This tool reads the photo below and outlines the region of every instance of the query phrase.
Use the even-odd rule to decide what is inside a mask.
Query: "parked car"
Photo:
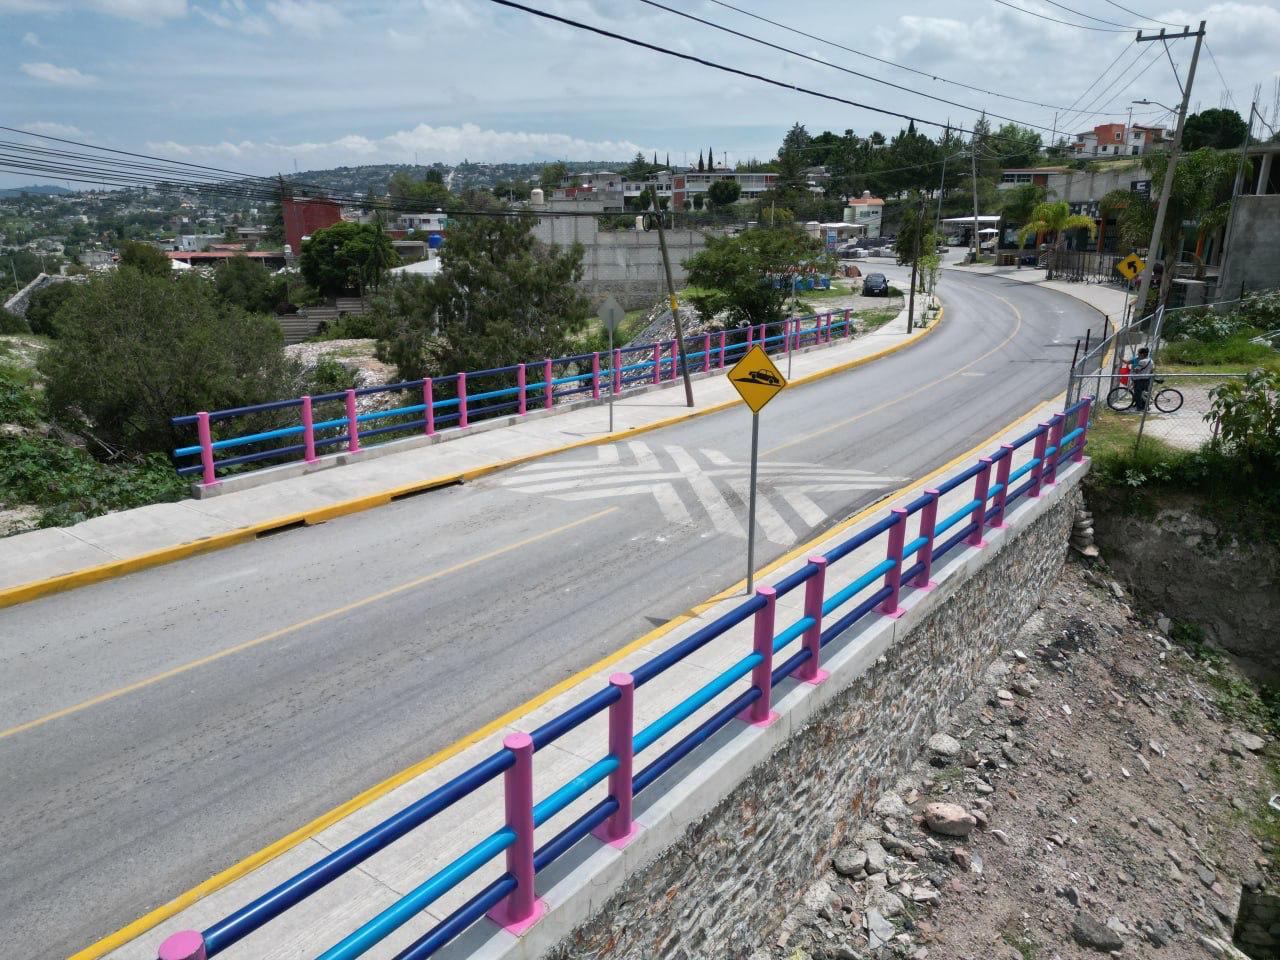
[[[866,276],[863,282],[862,290],[862,294],[866,296],[889,296],[889,284],[885,276],[880,273],[871,273]]]

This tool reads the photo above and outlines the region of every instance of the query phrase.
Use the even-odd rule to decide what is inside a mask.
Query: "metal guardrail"
[[[897,617],[901,590],[929,588],[932,566],[957,547],[981,548],[984,529],[1002,527],[1008,506],[1055,483],[1060,463],[1083,460],[1092,398],[1085,398],[861,530],[773,585],[758,587],[755,595],[627,674],[613,674],[608,685],[533,731],[507,736],[503,748],[294,876],[204,930],[176,933],[160,947],[160,960],[206,960],[222,952],[502,774],[507,823],[320,955],[322,960],[348,960],[360,956],[500,854],[507,871],[396,956],[396,960],[424,960],[485,915],[516,932],[536,921],[542,909],[535,895],[535,876],[589,835],[622,846],[634,831],[632,800],[736,717],[756,725],[770,722],[773,688],[787,678],[818,683],[822,650],[869,614]],[[634,731],[634,693],[749,617],[754,619],[752,649],[734,664],[644,728]],[[609,710],[606,754],[541,801],[533,802],[533,761],[537,752],[604,710]],[[886,556],[840,590],[826,595],[826,569],[883,535]],[[750,685],[702,721],[640,771],[633,770],[636,757],[748,676]],[[534,846],[534,830],[606,780],[607,795],[539,848]],[[803,616],[779,630],[776,621],[777,599],[804,585]],[[944,518],[936,517],[941,496],[972,481],[972,498]],[[1015,469],[1014,453],[1031,443],[1032,455]],[[907,541],[908,520],[918,516],[917,536]],[[799,647],[779,664],[775,660],[794,643]]]
[[[176,467],[179,476],[199,475],[204,486],[217,484],[219,472],[253,463],[291,460],[316,461],[324,450],[335,447],[355,454],[369,440],[395,433],[416,432],[431,436],[446,428],[464,429],[478,420],[507,415],[524,415],[537,406],[547,409],[569,398],[601,398],[603,391],[619,395],[628,387],[672,381],[684,373],[675,339],[614,349],[613,354],[596,352],[489,369],[291,399],[171,418],[173,428],[196,425],[197,443],[172,450],[175,460],[197,458],[194,462]],[[834,311],[684,338],[688,371],[708,373],[739,357],[758,344],[771,353],[789,353],[806,345],[832,342],[837,337],[852,337],[856,324],[848,308],[836,320]],[[214,439],[216,424],[297,410],[297,423]],[[358,399],[372,395],[412,393],[421,400],[390,409],[359,412]],[[477,381],[489,380],[490,388],[476,391]],[[437,400],[437,393],[454,394]]]

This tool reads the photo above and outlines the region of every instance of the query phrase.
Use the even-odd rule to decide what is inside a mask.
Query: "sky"
[[[0,0],[0,123],[29,131],[261,175],[345,164],[623,159],[640,151],[682,164],[709,147],[729,162],[773,156],[787,127],[894,133],[907,121],[735,76],[553,23],[482,0]],[[850,70],[906,87],[898,89],[715,30],[636,0],[522,0],[526,5],[810,89],[925,120],[968,127],[981,110],[1043,128],[1080,130],[1124,116],[1135,98],[1176,105],[1180,90],[1159,43],[1136,45],[1130,26],[1206,22],[1209,56],[1202,56],[1193,89],[1192,110],[1230,104],[1245,112],[1258,84],[1269,121],[1279,70],[1280,0],[1229,0],[1198,6],[1169,6],[1166,1],[1112,0],[946,0],[796,0],[731,0],[734,7],[778,21],[771,26],[709,0],[662,0],[666,5]],[[1193,41],[1169,44],[1171,59],[1185,76]],[[0,187],[55,179],[0,171]],[[823,40],[924,71],[925,77],[830,45]],[[1169,120],[1163,108],[1138,106],[1135,120]],[[1067,26],[1030,15],[1027,10],[1097,28]],[[1086,88],[1114,61],[1118,65],[1092,92]]]

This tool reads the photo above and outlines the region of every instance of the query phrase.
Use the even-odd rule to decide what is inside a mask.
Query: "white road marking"
[[[743,527],[724,500],[717,488],[703,472],[691,455],[682,448],[668,445],[665,449],[685,477],[703,507],[707,512],[718,531],[743,538],[745,534]]]

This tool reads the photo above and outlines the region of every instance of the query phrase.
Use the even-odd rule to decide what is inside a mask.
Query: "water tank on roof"
[[[427,239],[428,247],[431,249],[438,249],[443,245],[444,239],[443,234],[430,234]]]
[[[545,196],[544,191],[540,188],[535,188],[531,191],[530,198],[531,205],[539,206],[545,204]]]

